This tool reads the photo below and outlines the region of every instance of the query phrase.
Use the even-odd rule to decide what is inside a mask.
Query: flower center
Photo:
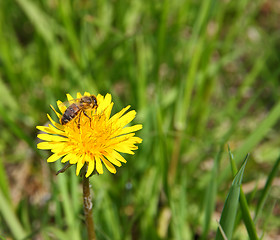
[[[73,145],[77,152],[81,153],[92,154],[96,156],[103,154],[107,147],[111,136],[113,131],[112,126],[109,122],[105,115],[106,114],[97,114],[92,111],[86,111],[87,116],[83,113],[82,113],[66,125],[65,132],[68,132],[69,144]]]

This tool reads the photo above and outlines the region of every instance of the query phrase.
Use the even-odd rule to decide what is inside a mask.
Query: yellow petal
[[[43,126],[36,126],[37,129],[43,132],[52,134],[65,135],[65,132],[62,131],[57,129],[51,125],[49,123],[49,127]]]
[[[48,127],[44,126],[36,126],[37,129],[43,132],[48,133],[55,134],[57,133]]]
[[[117,131],[113,134],[114,138],[116,136],[122,135],[133,132],[137,131],[141,129],[142,129],[142,125],[140,124],[139,124],[132,126],[123,128],[119,131]]]
[[[110,118],[110,122],[114,122],[119,120],[118,119],[130,108],[130,105],[128,105],[128,106],[124,108],[119,112],[114,115]]]
[[[61,162],[64,163],[76,157],[76,155],[69,153],[71,154],[68,154],[61,159]]]
[[[69,140],[68,138],[54,135],[44,134],[38,134],[37,136],[38,138],[46,141],[61,142],[67,141]]]
[[[120,118],[118,119],[117,123],[120,124],[121,127],[123,127],[129,123],[134,119],[136,115],[136,111],[135,110],[131,110]]]
[[[52,154],[47,160],[47,162],[55,162],[56,161],[64,155]]]
[[[82,155],[79,159],[77,163],[76,171],[76,175],[78,176],[82,167],[83,167],[85,162],[84,161],[84,155]]]
[[[62,144],[57,144],[52,147],[51,151],[54,153],[58,153],[60,152],[64,153],[68,153],[71,151],[66,151],[66,149],[67,143],[63,142]]]
[[[112,156],[116,158],[118,160],[125,163],[127,162],[119,153],[113,150],[112,152]]]
[[[111,139],[111,145],[114,145],[126,142],[130,140],[135,134],[136,133],[129,133],[127,134],[118,136]]]
[[[83,96],[79,91],[77,94],[77,98],[82,98]]]
[[[64,136],[68,136],[67,135],[65,132],[65,131],[60,130],[54,127],[53,125],[49,124],[49,126],[48,124],[49,128],[56,132],[55,134]]]
[[[70,94],[66,94],[68,101],[74,100],[73,99],[73,98]]]
[[[117,138],[121,138],[119,139],[123,138],[123,140],[121,143],[124,143],[128,145],[134,145],[136,143],[142,142],[142,139],[138,137],[133,136],[135,135],[131,136],[127,137],[129,138],[124,138],[122,137],[124,136],[130,135],[128,134],[126,135],[120,136]]]
[[[41,142],[37,144],[37,148],[40,149],[44,150],[48,150],[53,148],[60,144],[63,144],[59,142]]]
[[[63,147],[65,147],[64,150],[65,152],[69,152],[72,153],[77,152],[74,150],[77,150],[75,145],[70,144],[72,145],[70,145],[68,142],[66,146]]]
[[[97,115],[98,114],[100,114],[104,112],[111,102],[111,94],[106,94],[105,99],[103,99],[100,101],[98,101]]]
[[[132,137],[131,136],[130,141],[134,143],[132,144],[138,143],[142,143],[143,140],[141,138],[137,137]]]
[[[135,153],[131,151],[129,147],[127,147],[127,144],[119,144],[115,146],[115,150],[119,152],[131,154],[133,155]]]
[[[67,108],[64,103],[59,100],[58,102],[57,100],[57,106],[62,114],[64,114],[64,112],[65,112]]]
[[[57,128],[61,130],[64,130],[64,127],[60,124],[56,123],[50,116],[48,113],[47,116],[53,125]]]
[[[103,174],[103,169],[100,158],[99,157],[95,157],[96,167],[96,169],[99,174]]]
[[[109,103],[111,104],[107,106],[104,112],[106,116],[107,119],[111,118],[110,117],[113,105],[113,103]]]
[[[50,106],[60,120],[61,117],[61,114],[60,114],[56,111],[52,105],[50,105]]]
[[[92,95],[88,92],[84,92],[84,96],[90,96]]]
[[[74,154],[71,155],[72,157],[69,161],[70,164],[75,164],[79,161],[80,157],[78,155]]]
[[[89,177],[92,173],[94,170],[95,165],[95,161],[93,160],[88,162],[88,167],[86,175],[86,177]]]
[[[107,153],[106,152],[106,157],[108,160],[109,161],[115,165],[119,167],[121,166],[121,162],[120,162],[115,158],[111,155]]]
[[[104,96],[103,96],[100,94],[99,93],[96,97],[98,102],[99,103],[103,101],[104,101]]]
[[[116,168],[106,159],[102,157],[102,160],[104,164],[106,167],[110,172],[115,174],[116,172]]]
[[[132,145],[128,147],[131,149],[129,150],[137,150],[138,148],[138,146]],[[134,154],[134,153],[135,152],[131,153]]]
[[[111,103],[112,98],[111,94],[109,94],[107,93],[104,99],[104,105],[107,106]]]

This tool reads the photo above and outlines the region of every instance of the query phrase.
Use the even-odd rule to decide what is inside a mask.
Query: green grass
[[[0,224],[0,238],[6,239],[85,239],[87,235],[83,219],[81,180],[75,176],[75,167],[71,167],[65,174],[55,175],[62,165],[45,163],[49,152],[37,150],[36,126],[47,124],[47,113],[55,117],[49,106],[59,100],[66,101],[66,94],[87,91],[93,94],[112,93],[115,112],[130,104],[137,112],[135,123],[143,123],[143,128],[137,135],[144,140],[134,156],[124,156],[129,161],[113,175],[107,173],[91,178],[94,206],[94,218],[98,240],[117,239],[222,239],[222,231],[230,239],[265,239],[268,234],[275,238],[280,225],[275,204],[278,199],[276,181],[279,162],[279,126],[280,111],[279,92],[280,62],[278,20],[276,1],[190,1],[186,0],[166,1],[121,1],[17,0],[0,2]],[[250,153],[245,170],[242,163],[247,153]],[[233,152],[228,156],[227,144]]]

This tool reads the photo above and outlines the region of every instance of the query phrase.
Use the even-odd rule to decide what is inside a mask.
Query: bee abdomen
[[[79,108],[76,104],[75,105],[74,103],[70,105],[66,110],[63,115],[61,119],[61,124],[64,125],[66,124],[74,118],[76,117],[80,109]]]

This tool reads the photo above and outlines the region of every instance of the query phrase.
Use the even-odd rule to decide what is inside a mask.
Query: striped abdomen
[[[74,103],[70,105],[66,110],[63,115],[61,119],[61,124],[64,125],[68,123],[70,121],[76,117],[81,109],[77,104]]]

